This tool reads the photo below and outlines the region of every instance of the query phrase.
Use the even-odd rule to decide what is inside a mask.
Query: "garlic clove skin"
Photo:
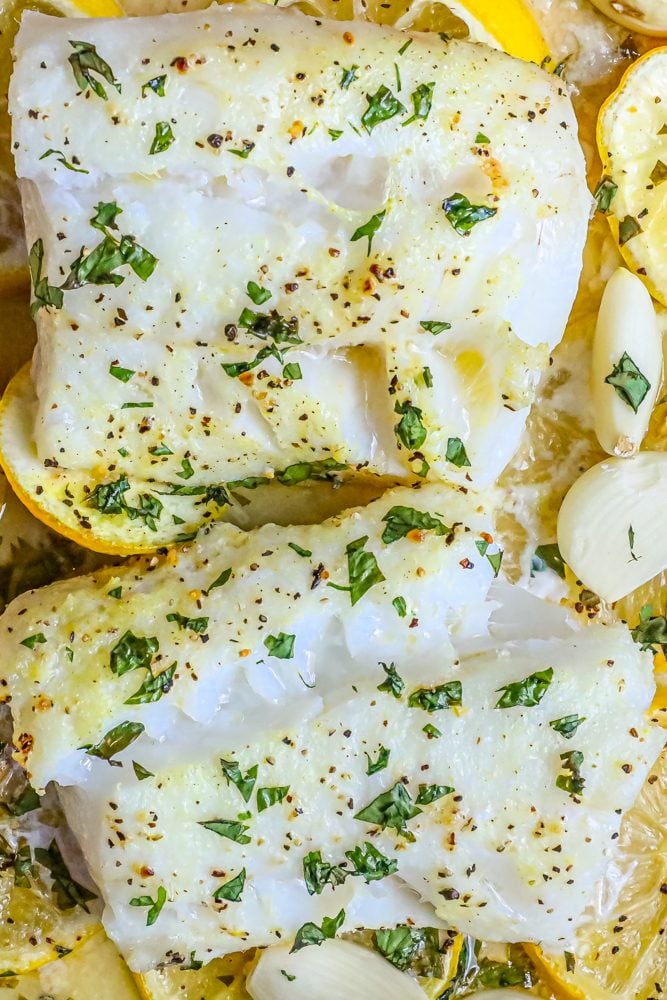
[[[626,268],[618,267],[606,285],[599,310],[593,344],[591,383],[595,431],[601,446],[610,455],[626,458],[636,455],[647,430],[652,410],[661,387],[663,362],[662,339],[652,299],[643,282]],[[624,400],[614,386],[605,382],[624,354],[628,355],[651,385],[635,413],[630,404]]]
[[[618,458],[609,458],[586,471],[575,483],[565,497],[558,516],[557,533],[559,547],[565,561],[580,580],[608,603],[616,601],[649,580],[667,567],[667,535],[661,528],[667,491],[667,452],[641,452],[631,462]]]
[[[425,993],[413,977],[398,970],[388,961],[369,949],[343,940],[326,940],[319,946],[308,946],[291,955],[288,946],[274,946],[263,951],[256,966],[248,977],[246,988],[253,1000],[425,1000]]]

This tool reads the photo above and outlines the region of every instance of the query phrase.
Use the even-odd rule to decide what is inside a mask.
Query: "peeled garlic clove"
[[[618,23],[635,31],[648,35],[667,36],[667,9],[664,0],[632,0],[628,2],[621,0],[592,0],[596,7],[610,18]]]
[[[595,432],[603,449],[613,456],[630,457],[636,454],[646,433],[654,404],[661,386],[663,361],[661,336],[651,297],[641,280],[627,269],[619,267],[606,285],[599,311],[593,345],[592,378],[591,390],[593,399]],[[610,376],[614,378],[614,385],[604,381]]]
[[[319,946],[308,946],[291,955],[287,946],[274,946],[265,950],[247,980],[246,987],[253,1000],[358,1000],[425,1000],[425,995],[415,979],[395,968],[390,962],[368,949],[350,942],[336,939],[326,941]]]
[[[563,558],[580,580],[608,603],[618,600],[653,577],[667,567],[667,534],[662,529],[667,488],[667,452],[642,452],[630,461],[614,458],[607,459],[585,472],[575,483],[566,496],[559,512],[557,530],[558,542]]]

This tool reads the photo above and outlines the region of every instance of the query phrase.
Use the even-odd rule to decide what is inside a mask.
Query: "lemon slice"
[[[0,404],[0,463],[14,492],[31,513],[60,534],[94,551],[122,555],[152,551],[161,546],[189,542],[202,525],[221,517],[226,509],[223,499],[226,494],[215,487],[198,489],[192,493],[170,494],[170,485],[157,483],[130,483],[120,473],[115,480],[107,474],[97,479],[85,473],[44,466],[37,458],[32,437],[36,402],[28,364],[10,381]]]
[[[38,972],[4,979],[0,991],[1,1000],[43,1000],[47,997],[59,1000],[74,997],[78,1000],[138,1000],[138,995],[132,975],[114,947],[101,930],[95,933],[72,954],[43,966]]]
[[[667,9],[663,0],[631,0],[627,3],[620,0],[591,0],[597,7],[612,20],[632,30],[646,35],[667,36]]]
[[[559,1000],[652,1000],[667,993],[667,942],[664,936],[667,917],[667,833],[664,822],[664,805],[667,794],[667,754],[663,754],[653,769],[634,807],[624,818],[620,835],[620,856],[599,898],[612,901],[608,916],[603,918],[592,916],[579,932],[572,955],[544,953],[535,945],[525,945],[526,950]],[[615,900],[615,889],[619,884],[622,889]]]
[[[667,46],[650,51],[631,66],[624,75],[620,84],[603,105],[598,119],[597,140],[605,178],[609,221],[622,253],[629,267],[643,278],[652,294],[663,304],[667,304],[667,256],[665,252],[667,237],[667,106],[663,100],[667,84]]]
[[[157,969],[135,977],[142,1000],[172,1000],[176,997],[186,1000],[250,1000],[250,997],[245,988],[246,977],[254,960],[254,951],[231,954],[211,962],[199,969],[191,968],[184,971],[178,968]],[[197,964],[195,957],[190,955],[190,964]]]

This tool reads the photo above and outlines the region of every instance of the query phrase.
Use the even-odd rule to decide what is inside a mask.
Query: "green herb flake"
[[[397,782],[392,788],[379,795],[353,817],[360,821],[375,825],[383,829],[393,829],[399,835],[408,840],[414,840],[414,836],[407,829],[407,822],[422,812],[413,802],[409,793],[402,782]]]
[[[255,305],[261,305],[267,301],[272,297],[272,293],[267,289],[260,286],[253,280],[247,282],[246,290],[247,294]]]
[[[21,644],[29,649],[34,650],[35,646],[39,644],[45,644],[47,640],[43,633],[39,632],[40,633],[35,633],[21,640]]]
[[[426,734],[429,739],[436,739],[442,737],[442,732],[436,727],[429,723],[423,727],[422,731]]]
[[[352,82],[357,80],[356,72],[359,68],[358,64],[348,68],[344,68],[340,82],[341,89],[348,89]]]
[[[638,558],[634,551],[635,533],[631,524],[628,529],[628,541],[631,561],[638,561]]]
[[[149,907],[146,919],[146,926],[152,926],[157,920],[167,899],[167,893],[165,887],[159,886],[157,892],[155,901],[148,895],[133,898],[129,900],[129,905],[135,907]]]
[[[349,592],[352,607],[375,585],[386,580],[378,565],[375,555],[371,552],[366,552],[364,548],[368,540],[368,536],[364,536],[349,543],[346,547],[349,585],[344,587],[330,582],[327,586],[337,590]]]
[[[156,123],[155,128],[155,134],[149,150],[149,155],[155,155],[166,151],[175,141],[175,137],[170,123],[166,121],[161,121]]]
[[[117,287],[125,280],[123,275],[115,273],[120,266],[129,265],[134,272],[142,281],[146,281],[152,274],[158,262],[156,257],[137,243],[134,236],[121,234],[118,238],[114,231],[119,230],[115,220],[122,211],[115,202],[106,203],[100,202],[95,207],[95,214],[90,221],[92,227],[100,230],[104,235],[103,241],[87,253],[82,249],[80,255],[70,266],[70,273],[62,286],[62,290],[69,290],[81,287],[86,284],[111,284]]]
[[[384,663],[380,663],[386,675],[386,679],[382,683],[378,685],[377,690],[391,694],[394,698],[399,699],[405,687],[405,683],[396,670],[394,663],[392,663],[388,666]]]
[[[419,805],[428,805],[449,794],[453,793],[455,789],[451,786],[432,784],[420,784],[417,797],[415,801]]]
[[[20,840],[13,858],[13,867],[14,885],[18,887],[30,889],[32,884],[31,879],[35,877],[31,847],[27,842]]]
[[[268,787],[258,788],[256,794],[257,808],[260,813],[273,806],[282,802],[289,792],[289,786],[274,786]]]
[[[257,779],[258,771],[258,765],[254,765],[248,769],[245,775],[242,774],[239,764],[235,761],[229,761],[222,758],[220,761],[224,775],[228,785],[233,784],[239,791],[243,799],[247,803],[250,799]]]
[[[195,473],[190,461],[187,457],[181,460],[181,472],[176,472],[176,476],[185,480],[187,480],[193,477]]]
[[[408,707],[421,709],[430,713],[462,706],[462,683],[458,681],[452,681],[430,688],[418,688],[409,695],[408,702]]]
[[[337,484],[341,481],[337,473],[349,470],[348,466],[331,458],[310,462],[295,463],[276,473],[276,478],[281,485],[290,486],[297,485],[307,480],[328,481]]]
[[[292,381],[297,381],[303,378],[300,364],[296,362],[291,362],[284,366],[282,374],[284,379]]]
[[[414,39],[410,38],[398,49],[398,55],[401,57],[412,43]]]
[[[374,933],[373,942],[377,951],[397,968],[404,971],[416,957],[424,945],[427,935],[437,937],[437,932],[405,926],[399,926],[395,928],[379,930]]]
[[[385,544],[390,544],[409,535],[413,532],[420,533],[430,531],[439,536],[448,535],[451,529],[445,525],[437,518],[427,512],[421,511],[407,506],[395,505],[385,515],[381,521],[387,526],[383,529],[382,540]]]
[[[619,245],[622,246],[643,232],[642,228],[637,219],[629,215],[625,215],[619,224],[618,233],[618,237]]]
[[[585,785],[585,781],[581,774],[581,766],[584,760],[583,752],[576,750],[561,753],[560,758],[562,762],[561,766],[561,770],[568,772],[567,774],[559,774],[556,779],[556,786],[560,789],[567,792],[573,797],[582,793]]]
[[[175,453],[165,444],[163,443],[157,446],[153,446],[148,449],[150,454],[156,457],[172,456]]]
[[[420,323],[420,327],[427,332],[431,333],[434,336],[451,329],[451,324],[444,321],[436,321],[422,320]]]
[[[451,436],[448,440],[446,452],[446,460],[459,468],[472,466],[461,438]]]
[[[294,656],[294,648],[296,636],[293,634],[286,634],[280,631],[277,636],[269,635],[264,638],[264,645],[268,651],[268,655],[281,659],[292,659]]]
[[[328,128],[327,130],[332,142],[336,141],[343,135],[343,131],[338,129]]]
[[[109,375],[126,384],[136,373],[136,371],[111,364],[109,368]]]
[[[242,149],[227,149],[227,152],[238,157],[242,159],[247,159],[252,151],[255,147],[255,142],[245,141]]]
[[[113,759],[116,755],[124,750],[140,737],[145,728],[142,723],[126,721],[119,724],[106,733],[98,743],[93,745],[86,745],[80,748],[86,750],[87,755],[105,760],[112,766],[122,766],[120,762]]]
[[[581,717],[577,714],[570,714],[549,722],[550,727],[567,739],[571,739],[581,724],[586,721],[586,717]]]
[[[380,124],[406,111],[405,107],[394,95],[390,89],[382,84],[374,95],[366,94],[368,106],[361,118],[361,124],[369,134]]]
[[[85,174],[89,174],[88,170],[84,169],[77,165],[79,161],[74,158],[73,162],[68,161],[62,151],[50,148],[38,158],[42,160],[54,155],[62,166],[71,171]]]
[[[304,548],[294,542],[289,542],[288,547],[292,549],[296,554],[303,558],[308,558],[312,557],[312,551]]]
[[[442,204],[446,217],[454,229],[459,235],[468,236],[475,225],[491,218],[497,214],[497,208],[472,204],[467,197],[460,193],[456,193],[445,199]]]
[[[127,402],[121,405],[121,409],[126,409],[153,408],[154,403],[150,401],[140,401],[136,402]]]
[[[386,215],[386,210],[383,210],[373,215],[368,221],[356,229],[350,239],[351,242],[355,242],[366,237],[368,240],[367,256],[370,256],[372,247],[373,238],[380,228]]]
[[[304,947],[312,945],[321,945],[324,940],[335,938],[337,932],[343,924],[345,917],[345,912],[342,908],[334,918],[324,916],[321,927],[312,922],[308,922],[303,925],[297,930],[294,943],[289,953],[297,952]]]
[[[228,582],[232,575],[232,569],[230,567],[223,570],[215,580],[211,583],[206,592],[207,597],[212,590],[223,586]]]
[[[658,159],[650,175],[650,180],[653,185],[658,186],[667,180],[667,166],[662,160]]]
[[[494,707],[498,709],[504,709],[522,706],[527,707],[533,707],[539,704],[546,693],[553,679],[553,668],[550,667],[544,670],[535,672],[522,680],[514,682],[496,689],[496,693],[503,692]]]
[[[548,568],[557,573],[564,580],[566,575],[565,570],[566,565],[556,542],[537,546],[531,562],[531,576]]]
[[[32,246],[29,253],[29,265],[33,294],[33,300],[31,304],[31,313],[33,318],[40,309],[45,307],[62,308],[63,302],[63,290],[56,286],[50,285],[47,277],[42,277],[42,272],[44,253],[43,243],[42,239],[38,239]]]
[[[153,772],[151,772],[139,763],[133,760],[132,765],[137,780],[142,781],[155,776]]]
[[[378,881],[395,873],[398,869],[398,861],[387,857],[369,842],[365,843],[345,852],[347,858],[354,867],[354,872],[350,873],[355,876],[362,876],[367,884],[373,881]]]
[[[115,77],[109,64],[99,55],[95,46],[88,42],[70,40],[70,44],[75,51],[68,57],[77,85],[82,93],[89,88],[99,97],[104,100],[108,99],[106,90],[101,82],[93,76],[93,73],[100,77],[116,89],[119,94],[121,90],[121,85]]]
[[[128,629],[110,652],[110,670],[116,675],[121,676],[130,671],[138,669],[150,669],[152,660],[159,650],[159,640],[155,637],[148,637],[136,636]]]
[[[205,616],[199,617],[189,617],[176,612],[168,613],[165,619],[169,622],[176,622],[181,630],[189,630],[194,632],[199,635],[205,634],[208,627],[209,618]]]
[[[308,852],[303,861],[303,872],[306,889],[310,895],[320,895],[325,887],[330,884],[332,888],[344,883],[348,873],[342,866],[331,864],[322,860],[321,850]]]
[[[137,691],[129,698],[124,703],[130,705],[141,704],[149,704],[160,700],[164,694],[167,694],[173,686],[174,678],[174,674],[178,664],[174,661],[171,665],[155,676],[149,669],[147,676]]]
[[[251,838],[247,836],[246,832],[250,827],[239,821],[219,819],[202,822],[197,823],[204,828],[234,842],[245,845],[251,843]]]
[[[406,617],[407,613],[407,605],[405,599],[401,596],[396,596],[392,601],[392,605],[400,618]]]
[[[604,175],[601,179],[596,188],[593,196],[596,204],[596,211],[605,215],[609,214],[611,206],[618,190],[618,186],[609,175]]]
[[[219,887],[212,896],[216,902],[228,901],[231,902],[239,902],[245,885],[246,875],[246,869],[243,868],[238,875],[228,881]]]
[[[379,747],[377,758],[374,762],[368,753],[364,753],[368,760],[366,774],[370,776],[379,772],[387,768],[391,751],[383,746]]]
[[[413,115],[402,123],[403,127],[408,125],[417,120],[425,121],[428,117],[432,107],[433,93],[435,86],[435,82],[425,84],[421,84],[411,93],[411,99],[413,106]]]
[[[626,352],[624,352],[618,363],[614,365],[612,371],[605,379],[605,383],[613,386],[618,396],[636,413],[651,387],[649,382]]]
[[[480,145],[490,144],[490,140],[483,132],[478,132],[475,139],[475,144]]]
[[[47,849],[39,847],[35,848],[35,861],[47,869],[52,879],[52,890],[55,895],[58,908],[64,911],[72,909],[76,906],[80,906],[86,913],[90,912],[87,904],[97,898],[96,894],[73,879],[65,863],[55,838]]]
[[[403,402],[395,402],[394,412],[400,415],[402,419],[394,426],[394,432],[401,443],[408,449],[412,451],[419,449],[426,439],[427,435],[427,430],[422,420],[422,411],[408,400]]]
[[[149,91],[160,97],[165,97],[165,86],[167,79],[166,75],[161,75],[150,79],[142,85],[141,90],[142,97],[146,97]]]

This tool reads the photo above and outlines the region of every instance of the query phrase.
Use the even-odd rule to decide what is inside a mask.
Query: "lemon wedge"
[[[667,793],[667,755],[663,754],[653,769],[634,807],[625,817],[620,834],[618,861],[599,897],[603,901],[611,900],[608,913],[603,917],[593,914],[580,930],[572,953],[548,954],[535,945],[525,945],[527,952],[559,1000],[651,1000],[667,991],[667,943],[663,937],[667,917],[667,832],[664,826],[664,804]]]
[[[173,1000],[174,996],[186,1000],[199,1000],[204,997],[208,1000],[251,1000],[245,988],[246,977],[254,960],[254,951],[231,954],[211,962],[198,969],[194,955],[190,956],[189,969],[169,968],[158,969],[135,976],[140,995],[145,1000]]]
[[[598,120],[597,139],[603,170],[598,204],[607,214],[613,232],[628,266],[643,279],[651,292],[663,305],[667,304],[667,256],[664,251],[667,235],[667,110],[663,101],[667,80],[667,46],[651,50],[630,66],[620,84],[603,105]]]

